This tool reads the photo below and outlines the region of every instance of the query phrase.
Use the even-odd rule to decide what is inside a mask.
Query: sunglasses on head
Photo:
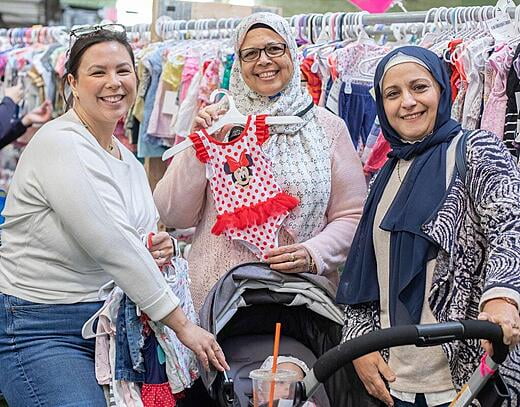
[[[70,32],[69,51],[76,40],[82,37],[93,35],[101,31],[107,31],[118,34],[126,38],[126,29],[124,25],[115,23],[109,23],[105,24],[101,24],[81,26],[73,29]]]

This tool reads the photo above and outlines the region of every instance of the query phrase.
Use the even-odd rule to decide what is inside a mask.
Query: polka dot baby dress
[[[270,137],[265,114],[256,116],[249,116],[244,130],[237,138],[229,142],[220,142],[209,135],[204,129],[189,136],[195,146],[197,158],[210,167],[209,181],[213,196],[217,213],[217,219],[211,231],[217,235],[224,234],[228,239],[239,241],[251,250],[260,260],[268,250],[277,247],[278,232],[289,211],[298,205],[298,199],[282,191],[275,181],[268,161],[260,146]]]

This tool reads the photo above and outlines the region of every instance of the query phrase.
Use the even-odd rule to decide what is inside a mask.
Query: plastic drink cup
[[[297,380],[297,373],[289,370],[278,369],[276,373],[274,373],[269,369],[258,369],[251,371],[249,376],[252,380],[253,384],[253,399],[254,407],[269,407],[269,399],[273,381],[274,381],[273,407],[277,407],[292,406],[295,393],[295,389]]]

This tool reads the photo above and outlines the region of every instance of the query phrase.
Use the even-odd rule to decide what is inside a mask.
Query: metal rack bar
[[[495,17],[497,13],[497,9],[493,6],[477,6],[473,7],[462,7],[431,9],[427,11],[402,12],[398,12],[375,14],[371,14],[364,12],[342,13],[345,17],[344,24],[356,24],[360,22],[365,26],[370,26],[380,24],[386,25],[408,23],[432,23],[436,22],[453,24],[457,23],[461,24],[470,21],[484,21]],[[236,18],[224,19],[172,20],[162,24],[167,24],[166,31],[170,30],[187,31],[199,30],[230,29],[234,28],[239,24],[241,20]],[[308,17],[314,19],[313,23],[318,27],[321,26],[322,20],[333,13],[327,13],[326,15],[320,14],[309,14]],[[506,10],[511,17],[515,17],[515,12],[520,6],[516,8],[512,7]],[[287,18],[291,25],[295,26],[298,16]],[[516,14],[520,14],[517,10]]]

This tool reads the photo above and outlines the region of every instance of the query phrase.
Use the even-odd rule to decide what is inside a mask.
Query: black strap
[[[458,141],[456,148],[455,161],[456,159],[456,168],[458,173],[460,177],[464,183],[466,182],[467,162],[466,154],[467,150],[467,139],[471,132],[464,130],[462,135]]]

